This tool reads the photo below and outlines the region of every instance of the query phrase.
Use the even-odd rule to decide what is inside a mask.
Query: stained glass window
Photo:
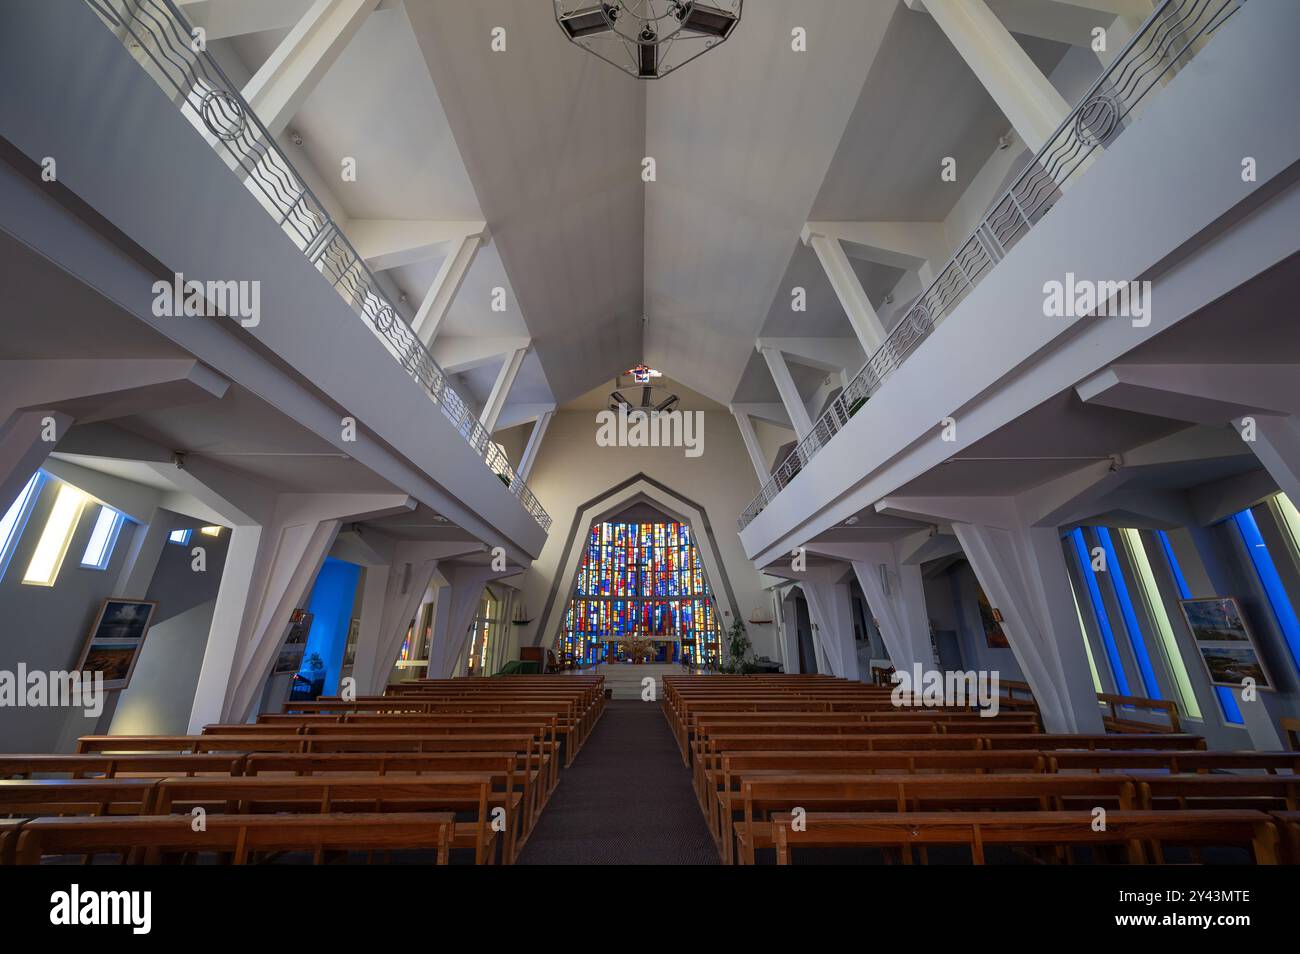
[[[675,522],[653,523],[608,522],[592,526],[563,623],[559,648],[564,665],[587,665],[607,659],[611,645],[635,633],[666,645],[665,658],[671,660],[674,652],[697,667],[718,664],[720,626],[712,594],[689,525]]]

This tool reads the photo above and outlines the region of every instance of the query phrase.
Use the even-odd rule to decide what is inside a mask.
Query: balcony
[[[892,330],[887,339],[781,463],[738,519],[743,531],[866,404],[886,381],[934,330],[1049,212],[1067,189],[1118,139],[1153,95],[1204,48],[1216,30],[1244,4],[1246,0],[1163,0],[1056,130],[1026,169],[996,202]]]
[[[387,297],[371,270],[278,146],[236,87],[206,50],[194,50],[192,28],[171,0],[85,0],[133,57],[261,205],[286,236],[388,352],[396,366],[419,385],[463,439],[544,531],[550,528],[552,520],[464,400],[448,382],[448,377]]]

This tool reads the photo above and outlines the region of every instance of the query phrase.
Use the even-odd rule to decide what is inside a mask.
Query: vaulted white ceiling
[[[382,0],[291,121],[301,152],[345,219],[484,220],[489,237],[472,264],[438,334],[532,339],[508,403],[564,404],[643,360],[715,402],[776,401],[776,391],[753,343],[758,336],[843,338],[852,332],[815,256],[798,241],[807,220],[942,220],[959,200],[962,187],[941,183],[936,171],[941,156],[978,169],[1009,124],[931,19],[898,0],[751,0],[730,40],[662,81],[636,81],[566,41],[545,0]],[[244,81],[287,34],[293,0],[279,18],[244,0],[186,0],[186,6],[211,18],[226,4],[261,29],[214,43]],[[439,270],[437,257],[392,268],[383,274],[412,310]],[[853,260],[872,302],[882,301],[902,275],[898,268]],[[473,400],[485,400],[495,369],[480,367],[459,375],[459,383]],[[1066,47],[1049,39],[1021,39],[1032,58],[1049,71]],[[1005,19],[1038,17],[1035,0],[992,0]],[[1090,18],[1056,0],[1073,13],[1051,22],[1068,33],[1079,33]],[[337,171],[341,155],[358,159],[358,182],[340,183]],[[807,288],[808,312],[789,311],[789,287]],[[791,30],[806,30],[807,52],[791,49]],[[487,306],[497,287],[507,289],[505,310]],[[656,181],[642,181],[643,158],[655,159]],[[504,29],[505,50],[492,49],[495,29]]]

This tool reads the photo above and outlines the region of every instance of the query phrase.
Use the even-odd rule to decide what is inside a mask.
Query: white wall
[[[532,644],[551,587],[572,532],[572,524],[579,506],[641,472],[700,506],[707,513],[718,547],[718,553],[735,594],[738,614],[747,619],[757,607],[767,615],[769,603],[759,575],[744,557],[736,530],[736,517],[760,489],[734,419],[728,412],[705,412],[701,457],[686,458],[683,448],[649,448],[599,447],[596,443],[597,424],[594,411],[557,412],[549,427],[529,483],[555,522],[540,557],[519,580],[533,624],[518,628],[520,644]],[[749,627],[755,654],[777,655],[772,626]],[[564,606],[572,580],[561,580],[555,605]],[[709,579],[716,592],[723,593],[722,581]],[[544,633],[543,645],[551,645],[553,632]],[[560,616],[552,612],[552,628]],[[723,618],[724,628],[732,620]]]

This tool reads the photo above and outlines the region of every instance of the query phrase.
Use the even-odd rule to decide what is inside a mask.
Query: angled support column
[[[6,510],[29,479],[68,432],[74,421],[96,422],[162,407],[178,406],[223,396],[230,382],[192,358],[175,359],[80,359],[0,360],[0,514]]]
[[[925,671],[937,669],[929,634],[929,618],[926,607],[920,566],[901,563],[895,545],[886,543],[864,545],[863,558],[853,560],[854,571],[872,613],[878,623],[881,636],[896,670],[912,672],[914,665],[920,663]]]
[[[911,8],[928,11],[1032,152],[1037,153],[1047,142],[1070,112],[1070,107],[1011,34],[983,0],[905,0]]]
[[[466,650],[469,639],[469,630],[486,582],[508,574],[494,571],[489,566],[446,564],[438,569],[446,581],[446,586],[440,587],[435,608],[430,648],[428,677],[433,678],[446,678],[454,675],[456,664]]]
[[[464,236],[443,261],[412,322],[412,328],[426,345],[431,344],[437,334],[440,325],[447,313],[480,246],[485,241],[485,233],[481,232]]]
[[[887,338],[887,332],[870,301],[839,240],[824,234],[812,231],[805,226],[801,238],[816,254],[844,310],[865,354],[869,359]]]
[[[731,409],[760,485],[764,484],[770,476],[766,466],[764,456],[751,420],[748,414],[733,407]]]
[[[783,356],[781,352],[771,348],[759,347],[759,351],[764,357],[783,404],[797,435],[801,439],[812,430],[812,421]]]
[[[499,371],[491,392],[480,415],[480,421],[489,434],[494,432],[501,413],[522,363],[527,353],[527,348],[519,348],[506,356]]]
[[[814,630],[813,635],[821,656],[832,674],[851,680],[860,679],[852,621],[850,590],[848,584],[817,581],[803,581],[800,585],[804,593]]]
[[[1283,491],[1294,501],[1300,501],[1300,400],[1294,383],[1300,379],[1300,364],[1231,364],[1215,365],[1181,364],[1156,365],[1114,364],[1075,386],[1076,393],[1085,402],[1141,413],[1215,426],[1231,423]]]
[[[409,541],[396,544],[387,564],[367,566],[354,672],[357,695],[382,693],[395,663],[408,627],[417,615],[424,596],[431,584],[441,579],[438,575],[439,561],[480,551],[483,545],[458,542],[421,542]]]
[[[536,461],[550,421],[554,415],[553,409],[543,413],[536,419],[521,458],[517,471],[518,476],[523,480],[527,480]]]
[[[244,87],[243,95],[272,136],[277,136],[282,132],[371,12],[378,6],[379,0],[317,0]]]
[[[244,722],[253,714],[266,678],[279,651],[293,610],[302,604],[344,521],[411,511],[414,499],[402,494],[283,494],[270,500],[228,501],[226,508],[232,533],[191,715],[190,732],[198,732],[207,722]]]
[[[382,271],[442,256],[447,257],[454,255],[468,236],[483,237],[486,233],[486,223],[482,221],[352,219],[347,222],[345,230],[356,250],[373,270]]]
[[[1008,640],[1021,668],[1031,686],[1047,731],[1065,733],[1098,733],[1104,731],[1078,622],[1058,531],[1054,528],[1011,528],[955,522],[953,528],[985,593],[1003,615]]]
[[[778,645],[784,672],[788,674],[797,673],[801,671],[798,647],[798,627],[797,612],[793,601],[781,596],[775,599],[779,613]]]

